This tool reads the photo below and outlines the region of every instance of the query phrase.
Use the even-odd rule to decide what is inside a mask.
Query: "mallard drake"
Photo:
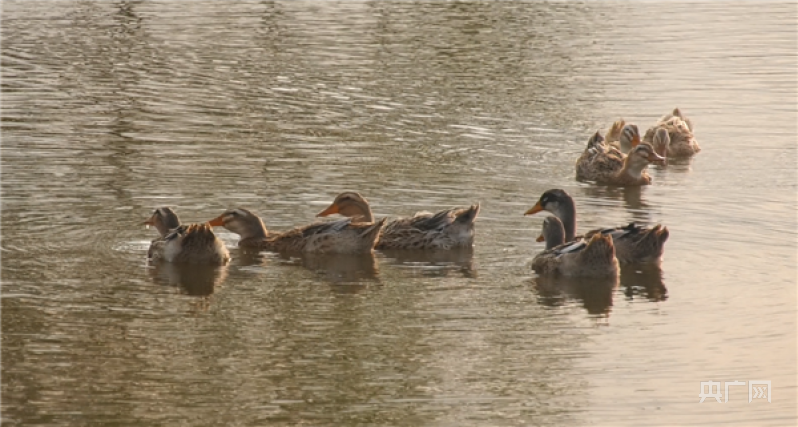
[[[561,189],[552,189],[543,193],[534,207],[525,212],[525,215],[531,215],[544,210],[553,214],[562,221],[565,232],[565,241],[569,242],[579,237],[588,239],[597,234],[610,235],[613,239],[617,259],[623,263],[642,263],[657,262],[661,260],[664,249],[664,244],[670,235],[667,228],[660,225],[649,228],[642,227],[633,223],[620,227],[600,229],[593,230],[582,236],[576,236],[576,211],[574,202],[571,196]]]
[[[581,180],[594,181],[599,183],[624,186],[647,185],[651,183],[651,178],[646,171],[647,166],[653,162],[662,162],[666,159],[659,156],[649,144],[636,145],[639,141],[639,134],[636,126],[627,124],[624,128],[622,134],[622,139],[629,139],[634,148],[625,157],[616,149],[610,147],[603,143],[593,142],[601,136],[598,132],[591,137],[585,150],[576,162],[576,179]]]
[[[571,277],[598,277],[617,276],[619,267],[615,254],[612,237],[598,233],[586,240],[580,240],[562,244],[563,224],[553,216],[544,220],[542,233],[547,243],[547,249],[535,256],[532,262],[532,267],[535,272],[541,275],[548,275],[559,274]],[[550,240],[556,242],[559,237],[559,244],[549,249]]]
[[[652,127],[647,130],[643,140],[645,142],[653,143],[657,129],[663,128],[667,131],[670,141],[667,147],[667,157],[684,157],[693,155],[701,151],[693,133],[694,129],[692,122],[677,108],[671,113],[664,116]]]
[[[228,262],[230,258],[229,253],[222,241],[218,239],[209,224],[193,224],[177,226],[164,237],[153,242],[147,256],[154,261],[162,260],[175,263],[206,264],[222,265]]]
[[[413,217],[396,219],[388,223],[383,230],[375,249],[451,249],[461,247],[471,247],[474,239],[474,223],[480,208],[478,203],[467,208],[455,208],[441,211],[437,213],[418,213]],[[325,217],[334,214],[338,214],[351,218],[354,223],[370,223],[374,221],[373,215],[367,200],[357,192],[345,192],[338,195],[330,206],[317,214],[318,217]]]
[[[238,244],[241,247],[280,252],[343,254],[370,253],[375,245],[385,222],[384,220],[369,224],[354,223],[348,218],[333,222],[313,224],[280,233],[269,233],[260,218],[248,210],[241,208],[227,210],[221,215],[208,222],[213,226],[222,226],[241,237]]]

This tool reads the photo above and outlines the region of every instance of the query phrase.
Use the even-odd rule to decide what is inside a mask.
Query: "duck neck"
[[[353,223],[374,223],[373,214],[369,206],[366,202],[362,203],[352,204],[341,209],[340,213],[345,216],[352,218]]]
[[[564,243],[565,243],[564,232],[563,228],[557,228],[557,229],[549,231],[548,235],[545,236],[546,246],[546,250],[549,250]]]
[[[246,228],[245,232],[240,236],[242,240],[260,240],[266,238],[269,234],[269,233],[262,221],[259,217],[251,222],[250,226]]]
[[[638,180],[642,178],[642,174],[643,170],[647,167],[647,164],[640,164],[636,162],[630,156],[625,159],[623,168],[620,172],[621,175],[627,175],[633,179]]]
[[[576,215],[575,206],[573,201],[570,197],[561,201],[555,214],[562,222],[565,232],[565,241],[568,242],[574,240],[576,231]]]

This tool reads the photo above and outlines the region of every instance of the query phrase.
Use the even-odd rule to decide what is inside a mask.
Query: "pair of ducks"
[[[369,253],[374,249],[447,249],[472,246],[474,237],[474,223],[479,211],[479,204],[468,207],[444,210],[437,213],[419,213],[409,218],[401,218],[388,222],[386,218],[375,222],[368,201],[356,192],[346,192],[337,196],[331,205],[316,216],[321,217],[339,213],[347,218],[330,222],[313,224],[280,233],[269,233],[261,219],[249,210],[241,208],[227,210],[221,215],[203,224],[181,225],[178,216],[169,208],[158,208],[144,224],[154,226],[162,236],[152,242],[148,254],[149,259],[170,262],[224,264],[230,260],[229,253],[222,242],[214,234],[211,227],[221,226],[240,236],[238,246],[251,249],[293,253],[356,254]]]
[[[585,150],[576,162],[576,176],[577,180],[592,181],[613,185],[626,186],[651,185],[651,179],[646,170],[650,163],[665,163],[668,157],[681,157],[693,155],[701,150],[693,135],[693,124],[677,107],[673,112],[662,117],[654,126],[647,130],[642,142],[637,125],[625,123],[622,119],[615,122],[604,136],[597,132],[591,136]]]
[[[560,275],[578,277],[599,277],[614,276],[618,274],[618,262],[629,263],[656,263],[661,260],[665,243],[669,236],[668,228],[659,225],[649,228],[640,227],[631,222],[628,226],[593,230],[581,236],[576,236],[576,210],[573,198],[562,189],[552,189],[543,193],[537,203],[524,214],[531,215],[545,210],[553,214],[545,219],[542,226],[542,233],[537,241],[546,241],[546,249],[535,257],[532,262],[532,268],[540,275]]]

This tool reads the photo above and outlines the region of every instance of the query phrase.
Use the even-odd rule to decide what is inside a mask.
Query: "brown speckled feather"
[[[418,214],[414,217],[397,219],[389,223],[383,231],[376,248],[381,249],[450,249],[458,247],[469,247],[473,244],[474,234],[474,222],[479,210],[479,204],[466,208],[455,208],[434,213]]]
[[[153,242],[147,256],[154,261],[163,260],[168,262],[181,263],[208,264],[224,264],[230,259],[229,253],[222,242],[216,236],[208,224],[192,224],[178,227],[161,239]]]
[[[611,236],[615,247],[616,256],[621,263],[644,263],[657,262],[661,260],[664,250],[664,244],[668,240],[669,234],[668,228],[658,225],[651,228],[645,228],[632,223],[622,227],[593,230],[587,233],[582,237],[589,239],[594,235],[598,233]]]
[[[683,116],[679,110],[675,108],[674,113],[667,115],[662,118],[652,127],[647,130],[642,141],[652,143],[657,129],[661,127],[666,129],[670,138],[667,155],[669,157],[685,157],[693,155],[701,151],[701,149],[696,140],[693,133],[693,126],[689,119]]]
[[[254,247],[258,249],[281,252],[328,253],[345,254],[368,253],[372,251],[378,239],[385,220],[372,224],[353,224],[349,218],[331,222],[314,224],[294,229],[281,233],[269,233],[265,238],[241,240],[238,246],[247,247]]]
[[[575,277],[582,277],[613,276],[618,274],[618,262],[615,256],[612,238],[608,236],[597,235],[587,241],[569,242],[538,254],[532,261],[532,267],[535,272],[541,275],[549,275],[558,274]]]

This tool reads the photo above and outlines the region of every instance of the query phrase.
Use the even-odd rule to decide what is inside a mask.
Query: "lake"
[[[3,1],[2,12],[2,418],[3,425],[333,425],[440,426],[595,425],[622,426],[673,425],[779,426],[796,424],[797,329],[796,118],[797,10],[791,2],[551,2]],[[171,206],[185,222],[207,221],[233,206],[251,209],[275,232],[321,220],[314,216],[344,190],[363,193],[379,218],[481,203],[474,250],[434,253],[375,252],[374,256],[286,256],[240,252],[235,234],[218,229],[233,258],[229,266],[208,269],[146,264],[146,250],[157,232],[142,225],[156,207]],[[558,282],[535,276],[528,264],[544,245],[535,241],[545,215],[523,216],[546,189],[563,188],[576,199],[580,231],[635,222],[670,228],[662,266],[624,266],[619,282]],[[574,164],[591,134],[621,117],[645,130],[676,106],[691,118],[702,150],[696,157],[649,168],[654,184],[643,188],[617,188],[575,181]],[[747,399],[754,381],[770,381],[771,399]],[[698,399],[706,381],[716,381],[724,398]]]

